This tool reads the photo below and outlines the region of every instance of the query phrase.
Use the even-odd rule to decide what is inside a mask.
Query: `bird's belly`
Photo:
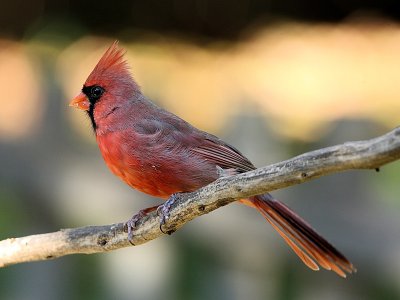
[[[167,198],[172,194],[181,191],[179,187],[176,183],[171,183],[172,179],[169,175],[158,172],[156,165],[149,165],[138,160],[132,157],[119,159],[113,156],[103,155],[105,161],[111,171],[130,186],[140,191],[153,196],[163,198]]]
[[[103,157],[110,170],[130,186],[140,191],[153,196],[163,198],[167,198],[171,195],[178,192],[191,192],[213,181],[217,178],[217,173],[215,167],[203,166],[196,162],[195,164],[185,159],[172,155],[166,156],[161,154],[160,151],[148,151],[136,149],[132,151],[132,147],[126,147],[122,143],[106,142],[98,140],[100,149]],[[114,147],[109,147],[106,145],[114,145]]]

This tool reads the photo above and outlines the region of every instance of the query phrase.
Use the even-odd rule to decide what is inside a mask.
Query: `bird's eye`
[[[102,87],[98,86],[95,86],[91,88],[90,93],[90,98],[93,98],[91,99],[96,100],[100,98],[104,92],[104,89]]]

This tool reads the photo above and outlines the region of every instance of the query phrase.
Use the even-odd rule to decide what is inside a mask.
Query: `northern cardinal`
[[[119,48],[117,40],[108,48],[86,80],[80,93],[71,101],[70,106],[86,111],[91,121],[101,153],[110,170],[133,188],[153,196],[166,199],[177,193],[192,192],[218,179],[221,173],[230,175],[249,171],[255,169],[252,163],[235,148],[215,136],[200,130],[173,114],[157,106],[143,95],[138,85],[130,74],[123,49]],[[285,205],[267,193],[238,201],[258,210],[306,265],[313,270],[319,270],[318,264],[325,269],[333,271],[345,278],[346,272],[351,273],[356,270],[348,260],[305,221]],[[142,211],[127,222],[130,241],[137,219],[158,207],[150,207]],[[160,206],[165,213],[168,208]]]

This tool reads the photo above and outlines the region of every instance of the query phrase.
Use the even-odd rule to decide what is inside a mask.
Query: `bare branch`
[[[387,134],[370,140],[350,142],[306,153],[288,160],[245,173],[234,176],[222,178],[211,184],[195,192],[182,195],[172,206],[170,217],[167,224],[170,232],[175,231],[194,218],[210,212],[237,199],[244,198],[301,183],[325,175],[346,170],[359,169],[375,169],[400,158],[400,128],[396,128]],[[57,232],[7,239],[0,242],[0,267],[26,262],[50,259],[70,254],[88,254],[108,251],[129,246],[123,222],[104,226],[92,226],[70,229],[63,229]],[[160,230],[160,220],[155,212],[139,220],[133,241],[135,245],[139,245],[164,235]]]

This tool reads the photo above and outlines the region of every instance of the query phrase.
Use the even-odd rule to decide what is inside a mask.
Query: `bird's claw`
[[[148,215],[151,212],[159,208],[157,207],[159,206],[153,206],[141,210],[136,214],[132,216],[132,218],[125,223],[126,228],[127,226],[128,238],[129,242],[133,245],[134,245],[133,240],[133,233],[137,226],[137,222],[141,219]]]
[[[166,230],[166,232],[163,228],[168,220],[170,216],[170,210],[172,206],[179,197],[179,193],[175,193],[170,196],[169,199],[157,208],[157,213],[160,218],[160,231],[164,233],[165,234],[171,234],[174,232],[171,230]]]
[[[128,237],[128,241],[133,245],[134,245],[133,240],[133,233],[136,228],[137,224],[138,221],[145,216],[146,216],[145,210],[140,210],[137,214],[133,215],[131,219],[128,220],[125,224],[125,225],[127,228]]]

